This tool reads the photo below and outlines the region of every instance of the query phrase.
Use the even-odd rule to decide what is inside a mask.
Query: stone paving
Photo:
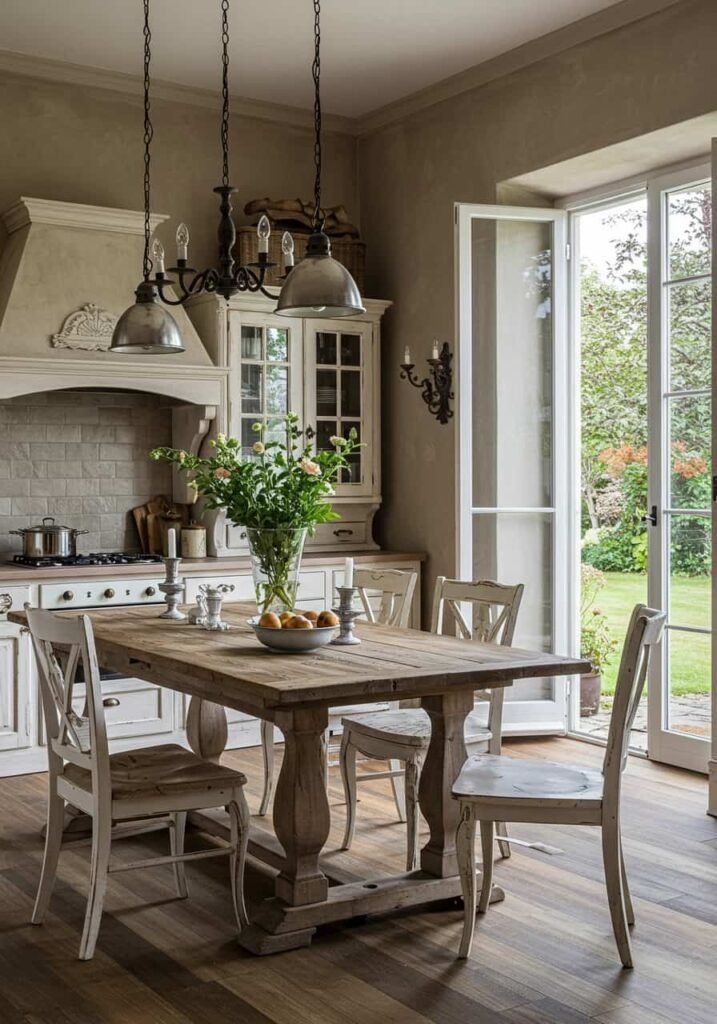
[[[671,723],[673,730],[700,736],[709,737],[711,732],[710,719],[711,707],[709,694],[687,694],[677,697],[673,697],[671,703]],[[612,697],[604,697],[601,701],[600,710],[595,716],[580,718],[578,731],[602,740],[607,739],[612,707]],[[644,696],[638,708],[631,735],[631,747],[642,752],[647,751],[647,700]]]

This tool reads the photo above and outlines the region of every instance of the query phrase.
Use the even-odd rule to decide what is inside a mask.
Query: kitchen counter
[[[69,567],[65,566],[38,569],[9,563],[0,565],[0,587],[9,583],[28,582],[59,581],[96,578],[119,578],[153,576],[163,572],[162,563],[152,563]],[[368,565],[399,560],[424,561],[425,554],[385,551],[355,552],[342,548],[338,550],[304,554],[302,561],[303,567],[333,565],[347,557],[352,557],[356,565]],[[222,573],[246,572],[252,570],[249,556],[216,558],[186,559],[181,560],[180,573],[183,577],[211,575]]]

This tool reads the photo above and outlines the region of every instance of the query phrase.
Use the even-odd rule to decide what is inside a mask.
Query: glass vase
[[[307,532],[307,528],[293,529],[256,529],[246,528],[246,534],[248,539],[257,606],[260,615],[267,611],[292,611],[295,607],[299,578],[300,564]]]

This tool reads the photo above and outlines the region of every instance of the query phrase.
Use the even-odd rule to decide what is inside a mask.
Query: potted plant
[[[342,470],[348,466],[348,456],[360,446],[353,428],[347,437],[331,437],[332,449],[314,452],[311,445],[303,442],[297,414],[289,413],[279,422],[286,441],[264,440],[265,424],[256,422],[252,428],[257,436],[251,456],[243,456],[239,440],[221,434],[210,442],[214,452],[208,457],[201,457],[184,451],[163,447],[152,449],[150,458],[169,461],[182,470],[192,474],[191,484],[204,499],[208,509],[223,509],[232,523],[245,529],[249,544],[257,603],[260,612],[294,610],[301,557],[306,536],[314,531],[317,524],[341,518],[326,499],[334,493],[333,486]],[[269,428],[276,434],[276,423]]]
[[[604,573],[590,565],[585,564],[581,565],[581,595],[580,614],[581,636],[580,645],[581,657],[591,662],[593,672],[582,674],[580,682],[580,717],[592,716],[598,712],[600,704],[602,681],[602,672],[614,652],[616,644],[610,632],[607,617],[595,604],[596,597],[606,584]]]

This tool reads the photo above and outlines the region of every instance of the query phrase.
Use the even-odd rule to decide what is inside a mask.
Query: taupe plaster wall
[[[714,41],[717,37],[717,4],[712,0],[686,0],[662,13],[587,43],[362,137],[359,150],[363,234],[371,252],[368,292],[393,299],[383,338],[384,508],[379,521],[380,538],[386,546],[428,552],[426,597],[434,574],[455,572],[454,426],[442,426],[429,416],[417,392],[398,379],[398,365],[407,343],[418,362],[429,355],[432,336],[454,341],[453,202],[495,202],[499,182],[717,109]],[[664,164],[674,158],[666,151]]]
[[[142,208],[142,114],[140,98],[79,86],[36,81],[22,76],[0,75],[0,137],[3,143],[0,164],[0,210],[4,210],[21,195],[129,209]],[[190,254],[195,265],[204,266],[215,257],[218,198],[211,189],[221,181],[218,110],[157,100],[152,105],[155,132],[152,161],[152,207],[155,212],[169,214],[171,219],[158,232],[170,254],[174,252],[174,232],[181,219],[188,223],[191,235]],[[282,197],[311,197],[313,186],[313,148],[311,134],[307,129],[241,116],[233,116],[231,126],[231,180],[240,190],[234,200],[238,223],[247,221],[241,211],[247,200],[268,195]],[[358,220],[358,196],[354,138],[326,132],[322,197],[328,205],[343,203],[354,220]]]

